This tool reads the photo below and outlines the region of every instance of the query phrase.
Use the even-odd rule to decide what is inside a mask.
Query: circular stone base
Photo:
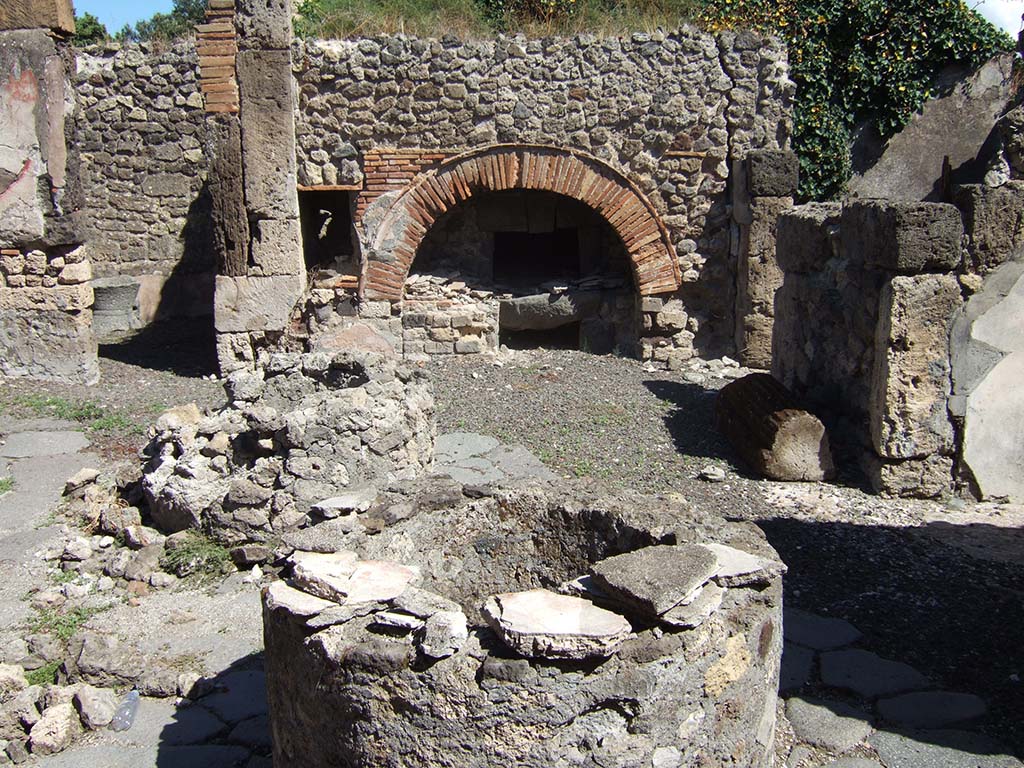
[[[339,534],[337,550],[358,553],[333,558],[345,567],[316,572],[309,557],[297,552],[292,561],[304,564],[291,582],[276,582],[263,593],[267,678],[276,767],[381,766],[553,768],[563,766],[769,766],[771,761],[781,646],[781,563],[756,526],[696,517],[677,504],[651,497],[603,499],[537,489],[483,492],[472,487],[473,498],[450,499],[443,509],[425,508],[375,534]],[[626,618],[625,629],[593,655],[560,659],[565,648],[584,647],[586,638],[559,636],[511,649],[481,617],[485,601],[512,603],[509,593],[541,589],[575,595]],[[393,572],[392,561],[403,563],[416,577],[399,597],[355,602],[336,595],[360,588],[355,573]],[[537,625],[593,628],[593,624],[537,617]],[[537,599],[538,610],[559,610],[570,601]],[[684,543],[729,545],[715,548],[652,547]],[[658,572],[636,575],[647,563],[658,564]],[[680,558],[679,568],[664,568],[673,555]],[[333,592],[323,591],[322,580],[332,578]],[[608,617],[596,613],[607,636]],[[682,598],[664,599],[674,588]]]

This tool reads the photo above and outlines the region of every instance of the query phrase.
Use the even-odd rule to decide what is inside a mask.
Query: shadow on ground
[[[1024,691],[1021,640],[1024,635],[1024,571],[1018,563],[976,556],[939,540],[948,534],[939,523],[911,529],[775,518],[757,523],[790,568],[784,581],[786,607],[847,620],[864,634],[854,645],[886,658],[906,663],[927,676],[938,689],[979,694],[988,704],[988,713],[975,723],[948,728],[980,732],[1005,744],[1019,756],[1024,754]],[[984,740],[946,730],[916,737],[920,742],[951,745],[966,752],[986,754],[996,747]],[[1005,538],[1008,530],[980,524],[961,527],[964,536],[976,540]],[[835,696],[818,684],[815,671],[801,694]],[[799,663],[799,657],[789,653],[784,666]],[[884,723],[875,723],[880,730],[898,732]],[[866,702],[848,698],[848,702],[865,707]]]
[[[188,699],[183,699],[174,714],[173,721],[164,727],[160,734],[156,764],[157,768],[222,768],[257,764],[259,758],[266,758],[266,765],[270,766],[271,737],[267,713],[265,678],[263,671],[263,653],[246,655],[217,675],[200,681]],[[255,756],[257,761],[249,762]]]
[[[211,317],[157,322],[123,336],[114,341],[99,344],[99,356],[148,369],[170,371],[178,375],[188,377],[199,377],[217,373],[216,338]]]
[[[746,468],[727,441],[715,427],[714,410],[717,391],[689,383],[663,380],[647,380],[642,383],[652,394],[673,407],[665,414],[664,421],[676,448],[682,455],[719,459],[729,463],[745,476],[749,476]]]

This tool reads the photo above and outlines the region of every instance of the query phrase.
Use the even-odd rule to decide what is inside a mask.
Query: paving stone
[[[887,722],[900,727],[938,729],[975,719],[983,715],[987,710],[985,702],[979,697],[972,694],[942,691],[925,691],[906,694],[878,701],[876,706],[879,715]]]
[[[831,650],[852,644],[863,635],[850,623],[842,619],[820,616],[796,609],[786,607],[784,611],[784,636],[786,640],[816,650]]]
[[[927,688],[931,686],[930,681],[916,670],[904,663],[884,659],[871,652],[858,649],[825,652],[821,656],[821,680],[827,686],[849,690],[865,698],[871,698]]]
[[[166,744],[173,745],[190,745],[204,743],[226,729],[225,723],[208,709],[197,705],[180,707],[174,714],[174,721],[165,728],[161,735],[161,741]]]
[[[980,734],[955,730],[909,732],[901,734],[878,730],[869,740],[869,745],[874,748],[887,768],[1020,768],[1024,764],[1009,755],[1007,750],[995,741]]]
[[[221,676],[217,681],[218,687],[223,689],[201,699],[199,703],[210,710],[222,720],[230,724],[239,722],[258,715],[266,714],[267,710],[265,674],[260,671],[234,671]]]
[[[75,431],[27,431],[10,434],[0,448],[0,457],[9,458],[22,458],[68,454],[76,453],[88,447],[90,443],[83,433]]]
[[[240,722],[232,730],[228,737],[229,742],[241,745],[260,752],[267,752],[272,748],[271,730],[268,715],[260,715]]]
[[[608,558],[593,565],[591,571],[597,586],[617,599],[625,602],[650,615],[660,616],[681,603],[688,603],[697,596],[697,592],[716,572],[718,561],[714,553],[706,547],[692,544],[652,546]]]
[[[780,693],[799,689],[809,682],[813,671],[814,651],[799,645],[789,642],[784,642],[780,673]]]
[[[845,704],[798,697],[788,699],[786,710],[787,716],[796,734],[801,740],[818,747],[837,752],[842,752],[848,750],[864,741],[871,734],[870,715]]]
[[[871,758],[859,757],[842,757],[827,764],[824,768],[885,768],[880,761]]]
[[[804,745],[797,745],[791,750],[786,763],[787,768],[798,768],[803,761],[812,757],[814,753],[812,749]]]
[[[522,592],[500,594],[488,598],[483,607],[484,618],[506,645],[525,656],[576,659],[611,655],[631,633],[632,627],[625,618],[580,598],[557,594],[541,588]]]
[[[249,755],[249,751],[245,747],[214,745],[197,745],[193,746],[173,746],[160,749],[158,761],[159,768],[225,768],[229,766],[242,765]]]

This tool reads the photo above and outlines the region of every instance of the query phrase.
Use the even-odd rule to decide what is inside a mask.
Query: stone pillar
[[[0,374],[91,383],[98,379],[97,346],[92,327],[91,267],[85,249],[80,247],[74,219],[67,207],[68,152],[65,137],[65,123],[72,100],[67,65],[73,54],[63,35],[75,31],[70,6],[65,0],[36,1],[3,5],[0,14],[0,42],[0,276]]]
[[[737,259],[735,325],[735,342],[739,359],[746,367],[770,369],[775,294],[783,282],[783,275],[776,262],[776,224],[779,216],[791,208],[797,189],[799,163],[794,153],[780,150],[755,150],[734,163],[733,206],[734,232],[734,251]]]
[[[963,229],[958,211],[952,205],[871,200],[801,206],[779,218],[777,260],[786,278],[776,298],[773,373],[799,396],[804,397],[827,414],[833,433],[857,455],[876,492],[931,497],[945,494],[951,486],[955,436],[949,412],[950,380],[949,338],[953,316],[962,303],[959,283],[953,272],[961,265]]]
[[[843,248],[857,263],[886,274],[878,299],[868,420],[872,452],[865,456],[864,466],[875,491],[889,494],[933,497],[947,494],[951,486],[955,440],[947,404],[951,390],[949,340],[953,316],[962,303],[958,280],[951,273],[961,265],[963,226],[956,207],[945,204],[867,201],[844,204],[841,225]]]
[[[235,64],[238,92],[237,114],[220,108],[217,118],[218,157],[215,166],[218,178],[213,186],[218,224],[217,239],[221,272],[216,283],[215,324],[218,335],[218,356],[222,374],[253,365],[257,348],[285,330],[295,304],[305,292],[305,274],[298,214],[294,117],[294,88],[291,70],[291,4],[286,0],[238,0],[233,17],[237,46]]]

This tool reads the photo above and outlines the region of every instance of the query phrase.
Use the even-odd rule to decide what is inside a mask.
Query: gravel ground
[[[790,567],[784,584],[787,605],[848,619],[866,635],[862,645],[886,657],[908,662],[946,688],[977,693],[989,702],[990,712],[979,727],[1024,755],[1024,662],[1019,645],[1024,633],[1024,511],[1021,507],[879,499],[854,486],[765,482],[747,473],[713,427],[714,392],[726,382],[706,366],[675,373],[649,371],[638,361],[573,352],[533,351],[508,354],[499,363],[484,357],[443,359],[422,364],[435,385],[439,430],[479,432],[526,446],[556,472],[582,483],[682,495],[699,510],[757,522]],[[152,330],[101,348],[102,383],[94,387],[8,382],[0,390],[0,408],[12,417],[70,415],[86,428],[96,447],[111,459],[132,459],[145,441],[144,431],[164,407],[192,401],[205,408],[223,402],[221,384],[208,376],[213,369],[212,342],[199,328],[179,325]],[[725,481],[712,484],[697,477],[708,464],[725,469]]]

